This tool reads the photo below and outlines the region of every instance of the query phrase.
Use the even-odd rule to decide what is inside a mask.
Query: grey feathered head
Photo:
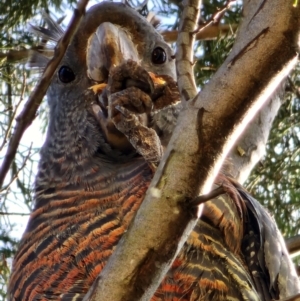
[[[105,88],[111,75],[111,71],[126,62],[130,61],[141,71],[134,73],[132,69],[129,74],[122,72],[118,85],[118,91],[134,86],[149,94],[154,104],[154,109],[162,109],[166,103],[160,100],[165,88],[170,89],[171,85],[166,85],[166,77],[176,79],[174,56],[171,49],[151,24],[137,12],[121,3],[103,2],[89,9],[81,23],[77,32],[58,68],[53,78],[47,93],[47,97],[50,109],[50,119],[47,140],[42,153],[52,152],[54,148],[57,153],[73,154],[75,148],[80,148],[80,156],[88,156],[99,151],[110,155],[120,151],[128,153],[133,150],[127,138],[115,128],[110,119],[108,92],[113,93],[117,92]],[[59,25],[46,16],[48,29],[33,27],[41,36],[52,41],[56,41],[62,36],[63,32]],[[151,126],[151,115],[137,117],[147,126]],[[40,55],[31,63],[40,66],[48,60]],[[168,100],[169,105],[179,100],[177,91],[174,98],[170,96]],[[156,76],[167,76],[155,82]],[[173,91],[177,90],[173,82]]]

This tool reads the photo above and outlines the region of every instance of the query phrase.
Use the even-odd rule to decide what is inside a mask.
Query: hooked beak
[[[137,49],[132,40],[129,33],[128,33],[121,27],[108,22],[104,22],[99,26],[94,34],[90,38],[88,42],[87,62],[88,76],[92,79],[98,82],[103,82],[107,80],[111,68],[115,67],[130,59],[137,62],[139,61]]]

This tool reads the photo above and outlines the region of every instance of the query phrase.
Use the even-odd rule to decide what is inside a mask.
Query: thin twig
[[[31,154],[32,144],[32,142],[29,148],[28,152],[21,166],[14,174],[12,178],[8,184],[4,187],[0,188],[0,193],[3,193],[3,191],[8,190],[15,180],[17,180],[20,172],[24,169],[29,158]]]
[[[54,52],[54,50],[50,49],[41,49],[41,46],[34,46],[34,47],[27,49],[11,49],[5,52],[0,52],[0,60],[6,60],[4,61],[9,63],[22,62],[26,62],[28,59],[32,54],[32,52],[36,52],[34,51],[40,52],[44,55],[48,57],[52,57]]]
[[[214,13],[207,23],[203,26],[197,28],[197,30],[193,33],[197,34],[203,31],[208,30],[206,29],[213,25],[219,24],[220,21],[226,11],[236,0],[227,0],[227,1],[223,7]]]
[[[297,235],[286,239],[285,242],[288,250],[291,256],[291,257],[295,257],[295,256],[299,255],[300,249],[300,235]]]
[[[1,114],[6,113],[13,110],[13,107],[9,105],[9,106],[0,113],[3,113]]]
[[[216,39],[221,36],[232,35],[234,34],[237,28],[237,24],[230,25],[226,24],[218,24],[210,23],[209,25],[205,24],[205,27],[202,27],[199,32],[196,33],[195,38],[197,41],[200,40],[212,40]],[[167,30],[162,32],[161,33],[161,34],[164,38],[165,42],[172,43],[176,41],[178,36],[178,31],[176,30]]]
[[[22,89],[21,93],[20,98],[13,111],[13,113],[11,117],[10,115],[9,121],[2,143],[0,147],[0,152],[6,144],[7,142],[8,137],[9,137],[11,132],[12,126],[14,120],[19,107],[23,100],[26,87],[26,75],[24,72],[23,75]]]
[[[12,212],[1,212],[0,210],[0,215],[3,216],[28,216],[31,214],[29,213]]]
[[[39,106],[49,86],[51,79],[63,56],[73,36],[76,32],[82,18],[85,13],[85,10],[88,0],[80,0],[75,10],[71,21],[63,37],[61,38],[56,47],[54,57],[50,61],[45,69],[43,74],[39,82],[34,90],[31,94],[22,111],[16,119],[16,126],[12,136],[9,142],[8,148],[0,170],[0,187],[2,186],[6,175],[15,156],[21,139],[25,131],[35,118]]]
[[[206,202],[219,196],[220,195],[225,193],[227,191],[225,191],[223,186],[221,186],[213,190],[206,194],[199,196],[198,196],[192,200],[189,204],[190,206],[195,207],[200,205]]]

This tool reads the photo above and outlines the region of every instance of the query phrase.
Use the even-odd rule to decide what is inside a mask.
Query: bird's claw
[[[111,69],[110,72],[107,85],[97,85],[93,86],[93,90],[100,88],[102,93],[98,96],[98,104],[100,108],[100,113],[101,119],[100,124],[105,135],[107,141],[112,147],[126,152],[133,147],[137,153],[144,157],[146,161],[156,164],[159,162],[163,152],[160,140],[155,130],[151,128],[151,113],[156,110],[159,110],[179,100],[179,94],[176,82],[170,77],[162,75],[158,76],[152,73],[148,72],[134,60],[129,60]],[[115,129],[111,126],[114,125]]]
[[[125,135],[130,143],[139,154],[143,156],[146,161],[150,163],[157,164],[160,160],[163,153],[162,147],[158,136],[156,132],[152,129],[142,124],[139,119],[138,116],[131,112],[127,109],[118,105],[116,108],[120,113],[120,114],[112,119],[117,129]]]

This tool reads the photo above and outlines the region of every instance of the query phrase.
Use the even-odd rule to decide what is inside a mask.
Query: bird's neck
[[[35,187],[37,199],[39,195],[59,190],[77,191],[81,190],[90,191],[102,190],[109,185],[113,186],[115,190],[123,190],[121,186],[125,183],[122,179],[129,179],[137,175],[141,175],[147,181],[152,179],[152,172],[143,158],[135,156],[125,156],[111,149],[105,142],[100,130],[87,113],[83,109],[83,113],[79,116],[67,116],[63,114],[54,120],[58,122],[50,122],[46,141],[42,149],[40,162]]]

